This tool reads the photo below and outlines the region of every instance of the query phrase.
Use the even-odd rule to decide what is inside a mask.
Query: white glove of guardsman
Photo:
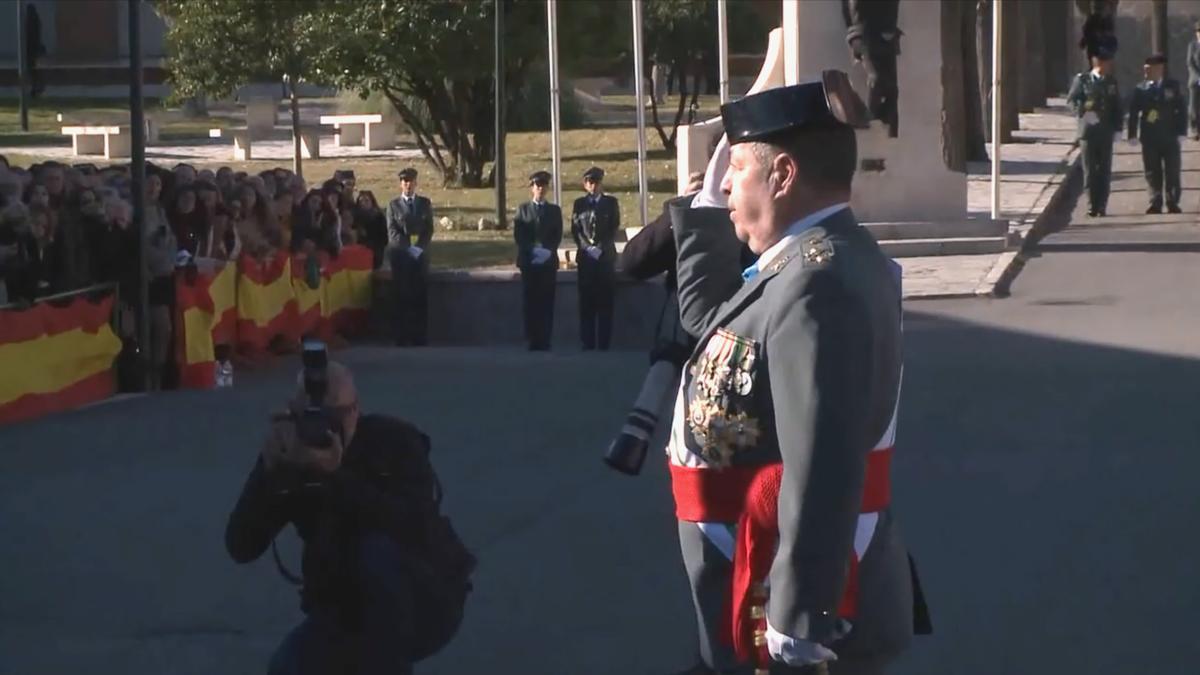
[[[423,253],[423,249],[418,246],[412,245],[408,250],[409,254],[411,255],[414,260],[419,259]]]
[[[729,165],[730,150],[727,137],[723,134],[716,147],[705,172],[701,189],[693,199],[691,206],[695,208],[707,207],[722,208],[728,208],[728,198],[721,190],[721,184]]]

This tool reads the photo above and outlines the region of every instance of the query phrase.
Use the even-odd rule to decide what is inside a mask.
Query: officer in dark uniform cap
[[[910,560],[890,506],[890,477],[902,368],[900,271],[850,210],[852,180],[857,164],[856,128],[864,128],[869,114],[842,71],[827,71],[820,81],[768,90],[721,106],[725,131],[699,193],[670,202],[678,254],[678,294],[683,327],[700,341],[684,369],[668,451],[681,547],[699,621],[702,661],[689,674],[827,672],[831,675],[879,675],[927,625]],[[742,242],[759,258],[744,270],[739,264]]]
[[[1181,168],[1181,151],[1179,137],[1187,134],[1187,119],[1183,93],[1178,81],[1165,77],[1166,57],[1156,53],[1145,60],[1145,80],[1135,88],[1131,99],[1127,125],[1129,141],[1135,145],[1140,139],[1144,170],[1151,201],[1146,213],[1161,213],[1164,202],[1164,181],[1165,185],[1165,202],[1169,213],[1180,213],[1179,201],[1181,194],[1180,174]]]
[[[417,171],[409,166],[398,173],[401,194],[389,203],[386,216],[389,240],[388,248],[395,298],[395,338],[397,346],[420,346],[427,343],[427,278],[429,267],[428,249],[433,233],[433,213],[430,199],[416,194]]]
[[[595,349],[608,350],[611,339],[616,281],[615,268],[617,254],[615,244],[616,233],[620,228],[620,210],[616,198],[603,193],[602,185],[604,170],[594,166],[583,173],[583,185],[588,194],[574,200],[571,231],[577,247],[577,256],[581,343],[585,351]]]
[[[1083,154],[1084,179],[1089,199],[1089,216],[1104,216],[1110,189],[1113,141],[1115,136],[1121,130],[1123,117],[1117,80],[1113,72],[1113,51],[1101,45],[1090,59],[1093,67],[1089,72],[1079,73],[1073,80],[1068,95],[1068,102],[1078,120],[1077,135]]]
[[[556,285],[556,272],[559,266],[558,250],[563,234],[563,220],[560,206],[548,202],[546,193],[552,180],[551,173],[538,170],[529,177],[532,200],[519,205],[515,214],[513,235],[517,246],[517,265],[521,272],[523,295],[523,311],[525,334],[531,351],[545,351],[550,349],[553,329],[553,315]]]

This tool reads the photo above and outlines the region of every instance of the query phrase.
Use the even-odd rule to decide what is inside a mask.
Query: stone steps
[[[980,237],[952,237],[909,239],[897,239],[883,240],[879,242],[882,249],[889,257],[896,258],[936,256],[971,255],[998,253],[1004,252],[1007,248],[1008,240],[1006,236],[984,236]]]

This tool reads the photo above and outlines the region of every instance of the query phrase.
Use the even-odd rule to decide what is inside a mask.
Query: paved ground
[[[1048,239],[1005,298],[908,303],[905,399],[901,411],[895,505],[919,562],[937,628],[893,669],[897,675],[1041,675],[1193,672],[1200,650],[1194,632],[1200,589],[1195,579],[1197,490],[1200,389],[1200,289],[1199,156],[1189,148],[1185,218],[1145,217],[1136,156],[1122,153],[1109,219],[1076,218],[1073,229]],[[419,669],[424,674],[659,675],[688,663],[693,631],[663,467],[655,462],[636,480],[604,470],[598,456],[619,424],[645,366],[642,353],[532,355],[518,350],[433,349],[416,352],[362,346],[344,354],[358,372],[366,406],[407,416],[431,432],[453,515],[483,562],[459,640]],[[0,673],[258,674],[275,643],[296,618],[295,598],[267,558],[245,568],[232,565],[221,550],[224,520],[252,458],[264,412],[285,392],[289,373],[240,374],[233,391],[174,393],[113,403],[0,430],[0,561]]]

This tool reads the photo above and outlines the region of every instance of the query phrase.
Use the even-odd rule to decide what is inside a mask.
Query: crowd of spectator
[[[320,252],[336,257],[346,244],[359,243],[371,248],[378,268],[388,239],[385,216],[371,191],[356,192],[353,171],[341,171],[311,190],[304,179],[283,167],[251,174],[223,166],[215,171],[181,163],[170,169],[147,163],[144,183],[145,213],[140,234],[134,230],[131,200],[132,179],[129,165],[103,166],[46,162],[25,168],[13,167],[0,155],[0,304],[26,304],[40,297],[83,289],[98,284],[115,283],[119,291],[118,325],[123,338],[133,338],[133,304],[138,296],[138,240],[145,242],[152,332],[151,361],[157,369],[165,363],[169,346],[175,270],[198,259],[232,260],[244,254],[266,261],[279,254],[310,255]]]

